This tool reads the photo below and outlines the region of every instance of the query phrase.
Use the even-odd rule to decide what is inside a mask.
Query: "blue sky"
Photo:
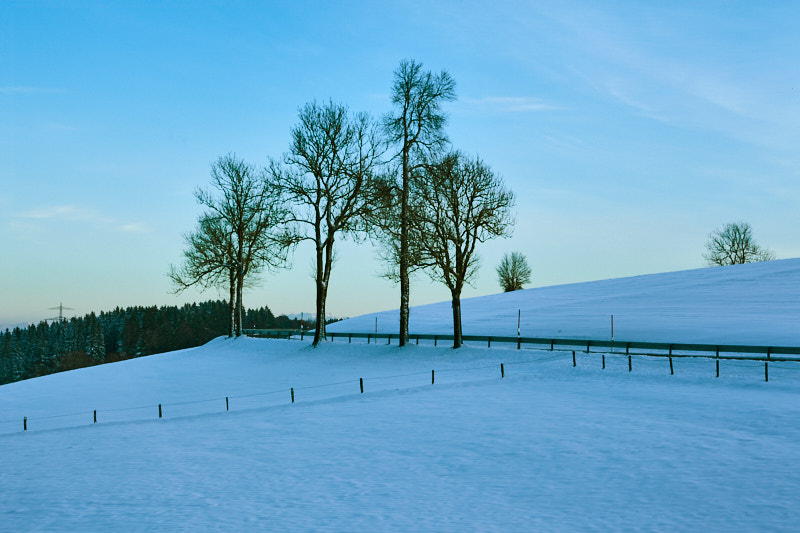
[[[308,101],[332,99],[378,117],[390,110],[391,75],[402,58],[413,58],[432,70],[446,69],[457,81],[458,101],[447,105],[452,146],[483,157],[518,195],[514,237],[490,242],[482,248],[483,267],[466,297],[499,292],[494,269],[505,251],[523,251],[534,269],[531,287],[701,267],[703,247],[710,230],[740,218],[751,223],[757,240],[783,258],[800,257],[800,5],[796,2],[496,2],[355,2],[7,2],[0,6],[0,302],[0,325],[41,320],[61,301],[80,314],[121,306],[175,304],[225,296],[225,292],[171,294],[166,271],[180,260],[183,233],[191,230],[200,212],[192,191],[208,182],[210,162],[230,151],[258,165],[285,152],[298,109]],[[378,276],[381,266],[371,245],[342,243],[331,281],[328,311],[348,316],[398,307],[399,289]],[[306,244],[297,249],[290,269],[266,276],[244,296],[247,306],[268,305],[276,314],[313,310],[312,249]],[[412,305],[448,299],[448,291],[420,275],[412,285]]]

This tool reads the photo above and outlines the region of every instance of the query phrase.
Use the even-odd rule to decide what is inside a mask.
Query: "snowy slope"
[[[751,264],[709,268],[531,289],[462,300],[463,332],[468,335],[514,336],[517,332],[517,311],[521,312],[521,335],[531,337],[609,339],[610,335],[610,316],[614,314],[614,338],[622,341],[751,344],[800,346],[800,258]],[[410,332],[420,334],[452,334],[450,302],[442,302],[413,308],[410,317]],[[399,313],[395,310],[352,318],[329,326],[330,331],[355,332],[374,332],[376,316],[380,333],[396,333]]]
[[[800,516],[795,496],[800,488],[800,363],[772,363],[765,383],[763,363],[723,360],[719,379],[711,359],[675,359],[673,376],[665,359],[634,357],[632,373],[624,356],[608,354],[602,370],[599,354],[572,353],[468,346],[458,350],[427,345],[405,347],[335,341],[313,349],[306,341],[219,338],[204,346],[0,386],[0,531],[214,530],[391,531],[796,531]],[[750,319],[749,340],[775,338],[774,320],[751,320],[769,306],[757,304],[757,293],[790,314],[798,262],[794,260],[749,268],[704,270],[651,277],[650,291],[672,299],[672,307],[650,304],[660,312],[646,314],[645,277],[535,290],[486,298],[524,300],[541,293],[538,306],[550,305],[565,320],[593,316],[595,308],[611,300],[637,310],[642,331],[655,331],[687,314],[696,317],[692,335],[702,335],[717,313],[741,324]],[[428,316],[428,326],[447,330],[449,306],[414,309],[412,316]],[[716,284],[750,293],[750,303],[727,309],[725,294]],[[705,295],[696,310],[689,302],[691,292]],[[490,315],[503,304],[476,305]]]

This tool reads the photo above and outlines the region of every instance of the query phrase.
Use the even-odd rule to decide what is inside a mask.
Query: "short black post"
[[[673,362],[672,355],[672,351],[673,349],[671,344],[670,343],[669,350],[669,359],[670,369],[671,375],[674,375]]]
[[[432,384],[436,383],[435,382],[435,377],[434,370],[432,370]]]
[[[590,351],[590,341],[587,341],[586,353],[589,353]]]
[[[491,348],[491,337],[488,337],[488,343],[487,347],[490,348]]]
[[[351,343],[352,341],[352,335],[351,333],[348,337],[348,343]]]
[[[438,336],[435,335],[434,338],[434,345],[436,348],[438,340]]]
[[[572,352],[573,366],[574,367],[576,367],[576,357],[574,349]]]
[[[159,414],[159,418],[162,418],[162,406],[160,403],[158,406]]]
[[[390,345],[391,337],[390,335],[387,335],[387,345]]]
[[[98,411],[94,410],[93,415],[93,423],[97,423],[97,412]]]
[[[300,331],[301,341],[303,341],[304,337],[304,332],[302,327],[302,323],[301,326]]]
[[[419,335],[417,335],[416,340],[416,344],[419,345],[419,341],[420,339]]]
[[[768,348],[767,351],[766,357],[767,361],[765,363],[765,382],[769,382],[768,375],[768,362],[770,358],[770,348]]]
[[[716,376],[718,379],[719,375],[719,347],[717,347],[716,352]]]
[[[602,357],[602,368],[605,369],[605,354],[603,354]]]
[[[363,395],[364,389],[363,382],[363,378],[360,378],[360,391]]]
[[[629,354],[630,343],[626,343],[626,355]]]
[[[226,397],[226,411],[229,411],[229,399],[230,398]]]
[[[517,342],[517,348],[518,350],[521,349],[521,339],[518,335]]]
[[[502,363],[500,364],[501,374],[501,378],[504,378],[504,364]]]
[[[27,431],[27,417],[24,417],[23,423],[23,427],[24,431]]]
[[[294,392],[293,388],[290,389],[291,395],[291,401],[293,404],[295,400],[294,399]]]
[[[550,351],[553,351],[554,349],[554,340],[551,340],[551,346]]]
[[[628,356],[629,372],[633,371],[632,370],[632,364],[631,357],[629,354]]]
[[[368,344],[370,344],[371,336],[368,334],[367,340],[368,338]]]

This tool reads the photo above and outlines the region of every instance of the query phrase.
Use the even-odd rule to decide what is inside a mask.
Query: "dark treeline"
[[[209,301],[197,304],[187,304],[181,307],[172,306],[130,307],[49,323],[44,321],[26,328],[17,328],[0,333],[0,385],[58,372],[202,345],[212,339],[227,333],[229,314],[228,302],[223,301]],[[261,308],[245,310],[243,322],[247,328],[291,328],[297,326],[296,321],[282,315],[276,318],[266,306]]]

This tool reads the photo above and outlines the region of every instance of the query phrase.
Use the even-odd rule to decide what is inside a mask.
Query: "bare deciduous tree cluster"
[[[774,260],[775,256],[774,252],[758,245],[752,235],[752,230],[749,223],[740,221],[727,224],[721,228],[713,231],[709,236],[706,246],[706,251],[703,256],[709,266],[722,266]]]
[[[500,264],[497,268],[498,280],[505,293],[522,289],[524,285],[530,282],[532,271],[524,255],[519,252],[513,252],[510,254],[505,254],[502,259]]]
[[[455,83],[446,71],[436,74],[422,70],[421,63],[403,60],[393,76],[392,109],[379,124],[365,113],[351,113],[346,106],[334,102],[305,104],[300,110],[288,152],[279,160],[273,159],[261,170],[229,154],[211,165],[212,192],[198,190],[196,197],[205,210],[195,231],[185,236],[184,263],[180,268],[171,267],[169,274],[178,292],[192,286],[228,286],[230,293],[230,335],[241,335],[242,290],[262,270],[285,266],[289,252],[300,242],[310,241],[315,247],[316,321],[315,346],[325,338],[326,301],[335,255],[335,244],[338,238],[374,239],[382,243],[389,277],[400,282],[400,345],[408,343],[410,273],[420,268],[449,287],[452,294],[455,347],[461,346],[460,296],[464,284],[471,281],[478,269],[477,243],[510,233],[514,196],[484,161],[449,149],[442,104],[455,99]]]

